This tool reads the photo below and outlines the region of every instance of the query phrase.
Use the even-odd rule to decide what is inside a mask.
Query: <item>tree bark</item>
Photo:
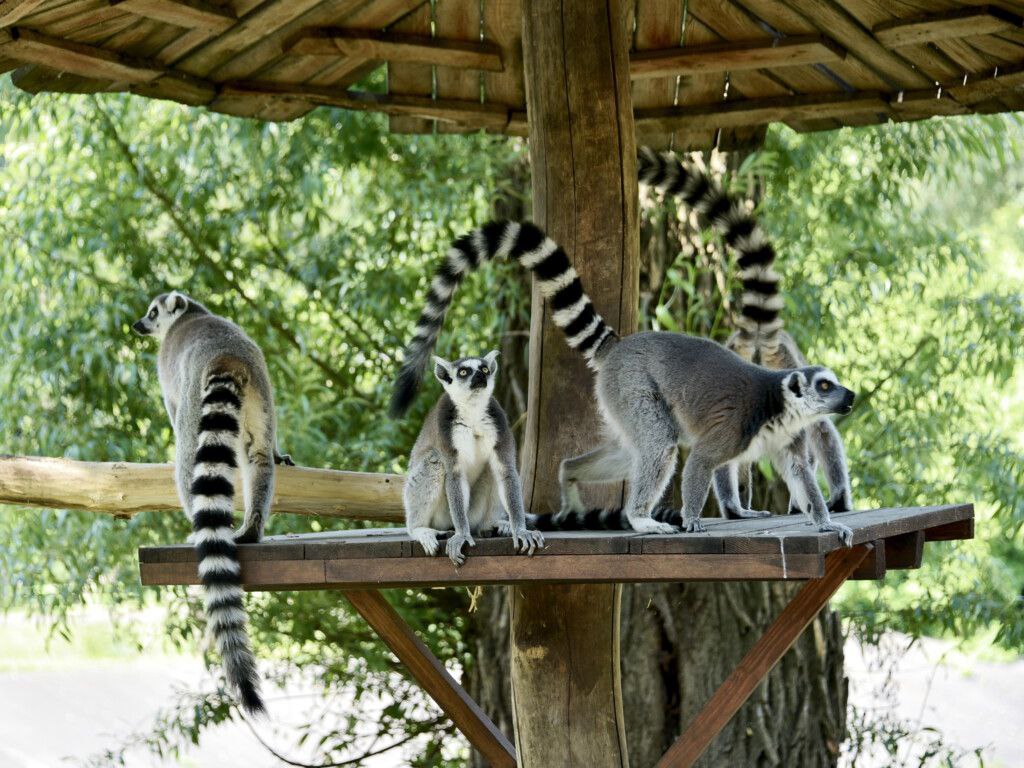
[[[523,48],[529,122],[535,220],[564,247],[601,315],[622,334],[636,328],[638,257],[636,168],[628,57],[630,3],[625,0],[533,0],[523,6]],[[619,612],[621,587],[608,585],[560,585],[509,589],[511,644],[510,668],[517,754],[523,768],[577,766],[618,768],[628,765],[619,674]],[[553,512],[559,507],[558,461],[590,446],[600,427],[589,385],[592,376],[550,320],[550,312],[535,285],[532,297],[528,407],[521,457],[525,503],[534,513]],[[605,502],[621,503],[621,486]]]

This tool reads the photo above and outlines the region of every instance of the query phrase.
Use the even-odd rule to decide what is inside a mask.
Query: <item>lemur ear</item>
[[[173,311],[177,312],[186,310],[187,305],[187,301],[184,296],[178,293],[174,293],[174,302]]]
[[[499,354],[499,350],[493,350],[487,354],[484,359],[488,365],[492,370],[496,370],[496,361]]]
[[[788,380],[787,385],[791,392],[797,397],[802,397],[801,384],[801,374],[795,370],[789,377]]]
[[[434,356],[435,366],[435,377],[443,383],[451,383],[453,379],[451,373],[451,363],[437,356]]]

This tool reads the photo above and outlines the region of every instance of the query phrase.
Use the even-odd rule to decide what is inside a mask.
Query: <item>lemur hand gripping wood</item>
[[[256,664],[247,631],[236,543],[260,541],[269,512],[275,477],[274,463],[292,464],[291,457],[277,453],[273,395],[265,360],[258,346],[233,322],[215,315],[198,302],[176,291],[153,298],[146,315],[131,326],[139,334],[159,340],[158,371],[164,402],[176,436],[175,478],[182,505],[192,524],[209,630],[221,655],[227,679],[239,694],[243,707],[250,713],[264,713]],[[240,466],[245,496],[245,517],[240,531],[233,531],[234,476]]]

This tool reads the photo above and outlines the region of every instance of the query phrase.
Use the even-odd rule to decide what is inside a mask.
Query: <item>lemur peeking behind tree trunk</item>
[[[155,297],[145,316],[131,326],[138,333],[159,340],[158,373],[164,401],[176,438],[175,476],[179,497],[191,522],[209,629],[221,656],[228,681],[237,690],[244,708],[252,714],[266,711],[259,690],[259,678],[247,631],[236,543],[259,542],[269,513],[275,478],[275,463],[291,464],[291,458],[276,451],[276,425],[272,390],[264,357],[256,344],[235,324],[212,313],[196,301],[176,291]],[[239,533],[232,530],[235,469],[240,466],[245,496],[245,517]]]
[[[428,555],[435,555],[438,535],[454,527],[454,535],[446,542],[446,553],[456,566],[464,564],[463,545],[475,546],[473,534],[496,529],[503,535],[511,536],[515,550],[532,555],[537,547],[543,547],[543,534],[527,528],[520,481],[516,466],[517,456],[515,439],[503,410],[493,397],[498,351],[493,351],[482,358],[465,358],[452,362],[435,357],[435,375],[445,391],[427,417],[412,451],[403,497],[409,535],[420,543]],[[395,417],[405,412],[409,402],[400,395],[408,389],[408,369],[402,368],[391,410]],[[508,517],[499,516],[499,501]]]

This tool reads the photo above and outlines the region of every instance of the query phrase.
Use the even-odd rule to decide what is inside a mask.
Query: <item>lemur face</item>
[[[798,411],[809,415],[845,414],[851,412],[856,393],[841,385],[832,370],[815,366],[798,369],[789,374],[784,387],[784,392],[788,403]]]
[[[179,317],[186,311],[189,301],[187,297],[176,291],[159,295],[152,301],[145,316],[134,323],[131,328],[140,335],[157,337],[161,341],[175,321]]]
[[[467,357],[451,363],[435,356],[435,375],[442,385],[446,393],[457,403],[465,402],[481,398],[489,400],[494,388],[498,351],[493,351],[484,357]]]

